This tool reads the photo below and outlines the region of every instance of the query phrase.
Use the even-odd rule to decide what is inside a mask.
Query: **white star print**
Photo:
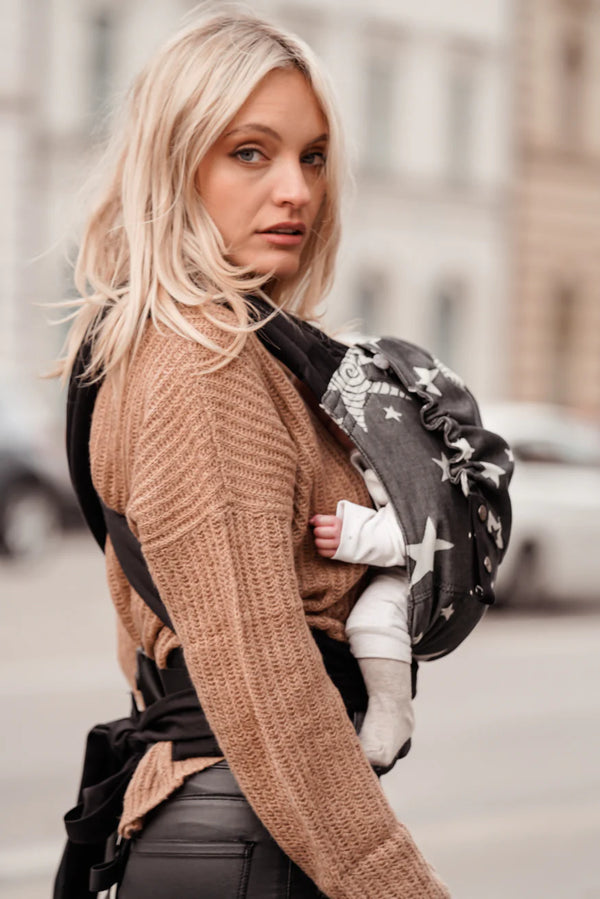
[[[501,476],[506,474],[505,470],[499,466],[488,462],[481,462],[483,476],[491,480],[497,488],[499,485]]]
[[[401,413],[390,406],[384,407],[385,417],[386,420],[391,419],[396,421],[400,421],[402,417],[402,413]]]
[[[449,459],[443,452],[439,460],[432,457],[432,461],[438,466],[439,466],[442,472],[442,483],[450,478],[450,470]]]
[[[470,492],[467,472],[464,469],[460,474],[460,482],[463,493],[465,497],[468,497]]]
[[[411,544],[406,547],[407,555],[416,563],[412,573],[410,582],[411,586],[420,581],[428,572],[433,571],[434,552],[451,549],[455,545],[450,542],[437,538],[435,525],[432,519],[428,516],[426,523],[422,542],[418,544]]]
[[[441,609],[440,614],[447,622],[452,615],[453,615],[455,610],[453,604],[450,605]]]
[[[504,548],[502,533],[502,525],[500,519],[496,518],[491,510],[488,512],[487,529],[494,537],[496,545],[500,549]]]
[[[459,375],[438,359],[434,357],[433,361],[443,375],[449,380],[459,387],[464,388],[465,385],[463,379]]]
[[[436,376],[440,373],[438,368],[428,369],[413,366],[413,369],[419,377],[417,383],[418,384],[425,387],[425,390],[430,393],[438,396],[442,395],[440,390],[433,383]]]
[[[473,455],[475,451],[466,438],[459,438],[459,439],[449,444],[459,450],[460,454],[459,458],[462,460],[469,461]]]
[[[371,381],[363,367],[371,363],[371,357],[367,355],[358,347],[350,347],[347,351],[338,368],[332,376],[326,390],[339,392],[346,414],[352,417],[357,425],[367,434],[368,429],[365,419],[364,407],[369,396],[373,394],[384,396],[404,397],[404,393],[399,387],[386,381]]]
[[[514,456],[513,451],[509,448],[505,448],[505,452],[508,458],[509,462],[514,462]]]

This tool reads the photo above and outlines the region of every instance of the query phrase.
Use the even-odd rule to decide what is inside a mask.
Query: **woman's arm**
[[[371,565],[382,567],[402,566],[406,564],[405,542],[392,505],[388,503],[377,510],[356,504],[347,500],[339,500],[335,516],[316,514],[309,522],[313,525],[316,545],[321,555],[339,561]]]
[[[132,459],[131,492],[126,514],[138,535],[151,572],[177,631],[199,699],[238,781],[257,814],[282,847],[332,899],[378,899],[440,897],[448,895],[416,847],[408,831],[395,818],[360,747],[339,694],[327,676],[319,652],[308,630],[294,568],[292,528],[296,459],[293,442],[281,422],[252,352],[247,352],[219,372],[201,375],[199,354],[188,348],[176,359],[172,340],[167,358],[154,360],[162,374],[151,387]]]

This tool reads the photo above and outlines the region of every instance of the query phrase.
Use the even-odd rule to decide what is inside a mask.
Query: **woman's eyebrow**
[[[232,129],[224,134],[223,137],[227,137],[235,133],[253,131],[258,131],[266,134],[280,141],[281,137],[279,134],[268,126],[258,123],[248,123]]]
[[[307,146],[327,141],[329,137],[328,133],[324,131],[324,133],[320,135],[314,139],[308,142]]]
[[[280,142],[281,142],[282,138],[280,134],[268,126],[258,123],[248,123],[232,129],[224,134],[222,138],[226,138],[234,134],[247,132],[258,131],[267,135]],[[328,139],[328,134],[325,132],[314,139],[307,142],[306,146],[308,146],[324,141]]]

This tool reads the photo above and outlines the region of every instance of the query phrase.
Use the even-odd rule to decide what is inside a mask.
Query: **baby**
[[[374,471],[368,467],[359,452],[353,448],[350,458],[363,477],[376,509],[360,506],[346,500],[338,502],[336,515],[315,514],[311,519],[317,550],[321,556],[345,562],[362,563],[377,567],[371,581],[359,598],[346,623],[346,629],[352,653],[358,661],[369,697],[368,708],[359,736],[365,754],[373,766],[388,768],[411,735],[414,724],[411,684],[411,643],[407,623],[409,584],[406,567],[404,538],[394,511],[384,488]]]

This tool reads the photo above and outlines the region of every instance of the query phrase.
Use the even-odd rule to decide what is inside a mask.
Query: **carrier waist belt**
[[[68,841],[55,884],[54,899],[80,899],[94,895],[89,888],[90,869],[102,863],[107,839],[116,831],[122,812],[124,795],[137,766],[149,746],[159,741],[173,741],[172,758],[176,760],[198,757],[224,756],[201,707],[187,670],[181,649],[170,653],[168,669],[160,669],[145,653],[137,652],[137,685],[147,708],[140,712],[133,701],[130,717],[96,725],[88,734],[77,805],[66,814],[64,818]],[[352,666],[348,667],[349,646],[333,639],[323,632],[314,630],[312,634],[321,651],[326,669],[339,690],[349,715],[366,709],[367,696],[362,679],[355,677]],[[103,884],[113,877],[115,865],[103,873]],[[92,882],[99,881],[98,872],[92,871]]]
[[[137,685],[147,708],[140,712],[133,700],[130,717],[96,725],[88,734],[78,804],[65,815],[65,824],[69,840],[77,844],[89,844],[104,840],[116,830],[121,814],[124,794],[137,765],[148,747],[156,742],[172,741],[172,757],[174,761],[198,757],[224,756],[202,709],[185,664],[182,651],[176,648],[169,656],[169,667],[160,670],[152,660],[139,650],[137,660]],[[349,715],[366,709],[367,699],[363,681],[352,677],[353,671],[347,667],[347,645],[334,640],[321,631],[312,631],[313,635],[322,653],[326,669],[339,690]]]
[[[199,702],[184,666],[159,670],[153,661],[139,652],[137,679],[139,688],[147,705],[146,709],[140,712],[133,701],[130,717],[96,725],[88,734],[77,805],[64,816],[68,840],[55,885],[55,897],[81,899],[92,895],[88,885],[91,867],[103,861],[106,841],[117,828],[122,811],[124,794],[136,768],[149,745],[163,741],[173,741],[173,760],[188,758],[223,755]],[[176,652],[174,660],[178,662],[184,658]]]
[[[146,702],[151,698],[151,704],[141,713],[133,703],[130,717],[96,725],[88,735],[78,805],[64,816],[69,839],[77,843],[90,843],[106,837],[116,830],[121,812],[124,793],[135,768],[149,745],[163,741],[173,741],[173,760],[197,757],[223,755],[199,702],[185,668],[173,670],[175,686],[184,688],[169,692],[164,689],[165,679],[152,660],[140,653],[138,657],[138,686]],[[156,696],[157,684],[163,687],[163,696]]]

